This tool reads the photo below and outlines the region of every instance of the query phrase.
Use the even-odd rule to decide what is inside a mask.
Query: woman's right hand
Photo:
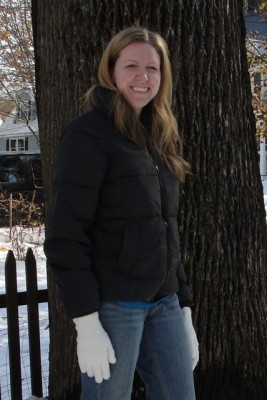
[[[101,383],[103,379],[108,380],[110,377],[110,368],[109,364],[114,364],[116,361],[115,353],[108,335],[103,328],[100,321],[98,311],[91,314],[73,319],[77,332],[77,350],[79,365],[82,373],[86,373],[90,377],[94,377],[97,383]]]

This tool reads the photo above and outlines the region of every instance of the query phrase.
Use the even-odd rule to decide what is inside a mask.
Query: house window
[[[1,164],[0,175],[0,181],[3,182],[10,182],[12,183],[17,182],[21,182],[19,183],[25,182],[25,178],[23,173],[23,169],[22,160],[17,158],[11,157],[13,158],[8,158]]]
[[[28,121],[30,120],[32,116],[31,114],[32,108],[31,101],[25,101],[27,100],[18,102],[17,107],[17,119],[20,120]]]
[[[262,77],[260,72],[255,72],[254,77],[254,92],[260,99],[261,97],[262,81]]]
[[[248,10],[256,10],[258,7],[258,0],[248,0]]]
[[[6,146],[6,150],[9,151],[23,151],[28,150],[28,138],[22,137],[24,138],[19,138],[7,139]]]

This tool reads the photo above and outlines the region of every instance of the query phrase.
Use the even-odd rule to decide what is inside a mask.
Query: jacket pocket
[[[132,223],[127,224],[124,231],[123,236],[123,238],[121,250],[118,262],[118,268],[121,272],[128,273],[132,268],[135,262],[137,245],[138,241],[139,231],[139,227],[137,223]]]
[[[166,230],[164,224],[156,218],[147,219],[131,222],[125,227],[124,236],[118,263],[118,268],[120,272],[126,273],[135,278],[140,279],[153,279],[160,276],[161,277],[166,274],[167,256],[167,251]]]

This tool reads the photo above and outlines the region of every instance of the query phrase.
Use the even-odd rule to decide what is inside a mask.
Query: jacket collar
[[[92,98],[92,102],[93,108],[100,110],[105,113],[109,114],[110,115],[112,111],[113,105],[114,100],[116,95],[116,92],[99,85],[93,89]],[[150,129],[152,124],[152,108],[150,102],[148,105],[144,107],[141,113],[140,120],[140,122],[144,125],[146,129]]]
[[[111,90],[106,88],[99,85],[93,89],[92,96],[92,102],[93,108],[100,110],[106,113],[110,113],[116,94],[116,92],[112,91]]]

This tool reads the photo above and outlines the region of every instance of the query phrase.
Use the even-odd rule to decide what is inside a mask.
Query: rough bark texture
[[[174,76],[174,103],[180,129],[184,136],[185,155],[192,165],[192,173],[185,183],[180,215],[183,258],[194,296],[193,316],[200,344],[200,362],[195,373],[197,400],[265,400],[267,396],[267,318],[266,227],[252,109],[249,78],[246,65],[245,32],[241,1],[235,0],[141,0],[33,0],[33,17],[36,59],[37,90],[41,145],[44,169],[47,211],[50,205],[56,146],[64,125],[81,110],[81,99],[85,91],[95,80],[96,70],[102,50],[113,34],[123,27],[138,23],[162,34],[169,44]],[[50,400],[78,399],[79,377],[75,352],[74,330],[72,324],[65,316],[57,299],[55,285],[49,275],[51,310]],[[145,399],[143,387],[136,381],[133,398]]]

